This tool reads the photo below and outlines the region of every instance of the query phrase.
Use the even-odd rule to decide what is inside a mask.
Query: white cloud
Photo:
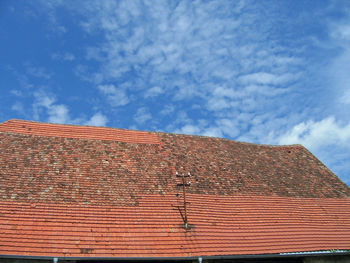
[[[274,85],[283,84],[291,80],[296,79],[294,78],[296,77],[291,74],[287,73],[280,75],[273,74],[265,72],[259,72],[257,73],[249,74],[239,77],[239,81],[240,81],[244,84],[270,84]]]
[[[330,30],[331,30],[330,33],[333,38],[337,40],[343,42],[338,44],[344,45],[346,45],[350,44],[346,42],[350,41],[350,23],[346,22],[344,23],[333,23]],[[344,42],[345,40],[345,44]]]
[[[346,91],[345,91],[342,96],[341,95],[340,102],[341,102],[345,104],[350,104],[350,89]]]
[[[143,107],[138,109],[136,114],[134,116],[134,120],[139,124],[143,124],[148,121],[152,119],[152,116],[148,109],[149,108]]]
[[[334,114],[340,115],[347,120],[350,121],[350,115],[346,112],[350,112],[350,40],[350,25],[349,21],[350,17],[350,10],[348,6],[342,11],[346,14],[343,19],[331,20],[329,24],[329,34],[332,40],[328,44],[332,49],[337,51],[336,55],[332,57],[332,59],[324,72],[328,77],[328,83],[332,96],[328,98],[332,103],[331,106]]]
[[[27,73],[30,75],[38,78],[49,79],[52,77],[52,74],[47,72],[47,69],[46,69],[42,67],[36,67],[29,64],[25,66],[27,67]]]
[[[323,147],[327,145],[336,145],[341,146],[348,145],[350,150],[350,123],[343,125],[336,121],[334,117],[329,117],[317,122],[313,121],[302,122],[296,125],[288,132],[281,136],[277,141],[281,144],[289,144],[298,143],[302,144],[311,149],[316,150]]]
[[[67,52],[65,54],[64,52],[62,59],[66,61],[71,61],[75,60],[75,58],[74,54]]]
[[[175,128],[172,132],[184,134],[194,134],[207,136],[214,137],[221,137],[227,136],[236,137],[239,133],[235,120],[221,119],[216,121],[216,125],[210,125],[208,121],[203,119],[197,121],[196,124],[192,123],[190,119],[187,119],[185,115],[182,119],[178,119],[180,123],[184,123],[181,128]]]
[[[46,94],[45,92],[41,91],[34,93],[35,101],[33,105],[34,115],[34,119],[39,119],[41,114],[43,110],[45,110],[47,115],[48,115],[48,121],[54,123],[70,123],[70,119],[68,107],[66,105],[60,104],[55,104],[56,100],[54,96]]]
[[[215,97],[216,96],[209,98],[209,100],[207,102],[207,107],[209,110],[216,111],[222,111],[222,110],[231,108],[235,102],[232,100],[225,98],[219,97]]]
[[[23,95],[22,91],[15,89],[14,89],[10,91],[10,93],[18,97],[22,97]]]
[[[36,100],[34,104],[35,107],[41,107],[50,108],[55,101],[56,99],[52,95],[50,96],[44,92],[43,91],[39,91],[34,93],[35,100]]]
[[[147,90],[145,94],[145,98],[154,97],[158,96],[164,93],[164,91],[161,87],[157,86],[155,86]]]
[[[222,97],[235,98],[239,97],[238,94],[238,92],[232,88],[229,88],[221,86],[216,86],[218,87],[215,87],[213,92],[212,95],[214,95],[216,97]]]
[[[226,2],[217,1],[209,2],[193,2],[181,1],[176,5],[170,2],[157,1],[156,3],[147,1],[104,1],[92,2],[88,1],[77,10],[67,4],[66,9],[80,13],[82,28],[90,34],[98,33],[106,37],[102,45],[86,46],[86,58],[97,62],[99,67],[92,72],[87,68],[79,70],[78,75],[83,79],[98,83],[112,83],[108,85],[99,85],[99,89],[106,97],[111,106],[124,106],[130,102],[129,94],[146,98],[156,97],[165,93],[176,102],[200,98],[202,107],[221,115],[239,108],[243,111],[251,111],[266,102],[266,97],[278,96],[286,91],[274,85],[285,85],[300,78],[300,66],[304,62],[299,56],[299,49],[292,49],[276,43],[272,45],[264,33],[275,26],[273,16],[268,20],[259,16],[258,7],[250,9],[251,4],[244,1]],[[120,84],[128,80],[132,85],[121,88]],[[281,107],[279,103],[275,103],[275,110]]]
[[[75,55],[69,52],[65,52],[61,53],[56,53],[52,54],[51,58],[55,60],[70,61],[74,61],[76,59]]]
[[[179,129],[177,129],[173,132],[177,133],[184,134],[194,135],[192,134],[199,134],[201,133],[201,129],[197,126],[191,124],[187,124],[183,126]]]
[[[350,85],[350,44],[347,50],[343,50],[339,56],[335,58],[333,62],[328,68],[327,74],[329,75],[330,85],[332,85],[331,89],[332,89],[334,95],[337,96],[336,101],[342,103],[347,104],[349,103]],[[340,110],[345,110],[342,106]]]
[[[16,101],[11,107],[12,110],[17,112],[21,114],[24,114],[25,112],[24,107],[22,103],[18,101]]]
[[[160,112],[161,115],[163,115],[167,116],[174,112],[175,110],[175,106],[171,104],[167,105],[166,104]]]
[[[220,128],[216,127],[209,127],[205,129],[201,134],[205,136],[216,137],[223,137],[223,134]]]
[[[102,113],[98,112],[99,113],[95,113],[89,120],[84,123],[84,125],[95,126],[106,126],[107,122],[108,122],[108,118],[104,115]]]
[[[146,1],[142,5],[132,1],[113,3],[105,1],[94,2],[90,2],[82,8],[81,12],[85,17],[84,28],[91,33],[98,29],[105,34],[107,40],[103,46],[88,47],[88,57],[102,63],[100,71],[105,81],[109,81],[119,79],[128,74],[131,70],[136,69],[135,79],[141,78],[147,87],[151,87],[149,93],[159,90],[159,82],[164,84],[163,75],[178,73],[177,81],[185,81],[185,85],[168,84],[164,86],[169,90],[179,87],[176,94],[178,99],[186,98],[206,94],[197,83],[189,83],[190,79],[185,76],[189,73],[200,82],[218,79],[225,81],[234,81],[237,71],[242,68],[238,63],[245,63],[256,64],[253,47],[249,52],[242,52],[249,44],[251,38],[259,38],[259,34],[247,34],[256,16],[235,13],[244,7],[244,1],[238,2],[221,2],[200,3],[183,1],[176,5],[165,2],[150,3]],[[292,64],[297,59],[293,56],[274,55],[268,46],[263,48],[265,53],[259,57],[259,61],[276,58],[270,66]],[[275,76],[273,72],[266,72],[262,78],[268,78],[269,74]],[[152,70],[148,71],[147,64],[152,65]],[[281,76],[278,81],[283,81]],[[132,11],[129,6],[133,6]]]
[[[279,88],[266,85],[248,85],[250,86],[246,86],[242,91],[242,94],[244,94],[244,96],[255,95],[263,95],[268,97],[275,96],[285,93],[289,91],[288,88]]]
[[[61,22],[55,12],[57,7],[63,6],[64,2],[63,0],[40,0],[37,2],[33,2],[36,8],[33,8],[33,12],[30,13],[34,16],[38,15],[34,12],[42,11],[41,12],[45,13],[46,17],[47,17],[48,21],[45,21],[47,24],[49,30],[53,32],[50,33],[58,34],[61,35],[67,32],[67,28],[60,23]]]
[[[125,90],[121,88],[117,88],[112,84],[108,85],[99,85],[98,88],[103,94],[107,96],[108,102],[109,100],[110,105],[114,107],[123,106],[129,103],[130,101],[127,95]]]
[[[32,106],[33,108],[34,119],[37,120],[43,119],[43,115],[46,116],[48,122],[52,123],[69,124],[75,124],[95,126],[104,126],[108,123],[108,118],[100,112],[96,113],[87,120],[84,118],[72,118],[69,111],[69,107],[67,105],[61,104],[56,103],[56,99],[54,95],[47,93],[43,91],[38,91],[34,93],[34,102]]]
[[[59,104],[61,105],[50,105],[48,108],[48,114],[49,116],[48,121],[52,123],[69,123],[70,121],[69,111],[67,106],[65,105]]]
[[[216,123],[219,129],[220,129],[220,133],[230,137],[233,138],[237,137],[239,134],[238,121],[235,119],[230,119],[224,118],[216,121]],[[217,136],[220,137],[222,137],[222,135]]]

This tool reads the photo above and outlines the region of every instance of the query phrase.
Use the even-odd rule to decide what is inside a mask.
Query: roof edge
[[[340,181],[346,186],[349,187],[340,177],[336,174],[325,164],[317,157],[316,156],[316,155],[311,152],[308,148],[304,147],[305,151],[307,151],[310,155],[311,156],[323,166],[329,172]]]
[[[227,255],[200,256],[176,257],[72,257],[50,256],[36,256],[14,255],[0,255],[0,259],[5,258],[22,259],[53,260],[55,259],[59,261],[62,260],[113,260],[117,261],[128,260],[138,260],[142,261],[153,260],[175,260],[173,261],[182,260],[186,260],[209,259],[247,259],[270,258],[276,258],[299,257],[326,256],[335,256],[350,255],[350,250],[326,250],[324,251],[315,251],[295,252],[279,253],[267,254]]]

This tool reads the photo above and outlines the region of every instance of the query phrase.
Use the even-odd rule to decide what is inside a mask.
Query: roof
[[[253,255],[328,250],[350,250],[350,189],[333,173],[303,146],[273,146],[244,143],[218,138],[138,131],[109,128],[53,124],[16,120],[11,120],[0,124],[0,255],[63,257],[183,257],[229,255]],[[185,229],[183,220],[184,210],[183,193],[176,172],[190,174],[191,185],[186,187],[187,211],[189,228]]]

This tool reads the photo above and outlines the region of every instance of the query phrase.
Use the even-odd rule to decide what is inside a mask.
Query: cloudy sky
[[[0,122],[14,118],[56,123],[92,125],[223,137],[240,141],[268,144],[303,144],[350,186],[350,1],[305,0],[179,1],[144,1],[32,0],[1,0],[0,8]]]

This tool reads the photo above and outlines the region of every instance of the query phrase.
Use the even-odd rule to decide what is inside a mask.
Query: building
[[[282,146],[257,145],[217,138],[137,131],[109,128],[51,124],[18,120],[10,120],[0,125],[0,262],[136,262],[140,260],[164,262],[290,262],[350,262],[350,189],[333,173],[302,145]]]

